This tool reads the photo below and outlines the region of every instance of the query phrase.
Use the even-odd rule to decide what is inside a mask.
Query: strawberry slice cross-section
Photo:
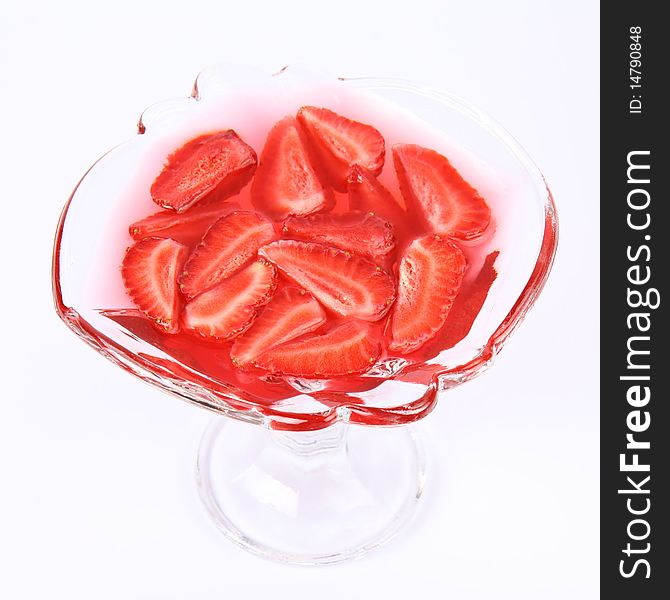
[[[471,240],[480,237],[488,227],[491,218],[489,206],[476,190],[467,182],[444,156],[433,150],[412,144],[398,144],[393,147],[393,157],[400,188],[408,206],[413,207],[422,215],[431,232],[464,240]]]
[[[389,348],[402,354],[407,354],[418,349],[435,335],[443,326],[460,288],[466,267],[466,260],[461,250],[450,240],[431,234],[412,242],[406,250],[401,260],[399,267],[398,297],[391,316],[391,334],[392,338]]]
[[[138,240],[148,237],[170,238],[186,245],[194,245],[200,241],[210,226],[218,219],[230,213],[241,209],[240,205],[231,201],[217,201],[193,208],[183,213],[177,213],[171,210],[162,210],[129,225],[129,232],[133,239]]]
[[[279,240],[261,248],[259,254],[276,265],[284,275],[311,293],[327,308],[344,317],[353,317],[368,321],[377,321],[386,314],[395,298],[395,284],[389,273],[367,258],[325,244],[288,240]]]
[[[310,148],[315,155],[330,184],[338,191],[346,191],[348,173],[351,166],[355,163],[368,170],[374,175],[379,175],[383,169],[385,154],[385,143],[382,134],[374,127],[345,117],[328,109],[304,105],[298,112],[297,119],[311,143]]]
[[[332,192],[323,186],[310,162],[297,127],[295,119],[290,115],[276,123],[269,133],[261,156],[258,170],[251,188],[251,198],[255,208],[273,219],[282,220],[291,215],[305,215],[329,209],[334,203]]]
[[[256,213],[240,211],[222,217],[211,226],[198,246],[194,249],[185,265],[179,280],[181,289],[188,298],[192,298],[217,284],[237,271],[256,256],[257,250],[275,237],[274,229],[271,223]]]
[[[348,173],[347,182],[347,188],[349,200],[349,208],[353,211],[359,211],[370,212],[392,222],[397,227],[402,225],[408,220],[404,204],[394,197],[388,189],[369,171],[357,165],[353,165]]]
[[[325,312],[313,296],[301,289],[294,286],[287,286],[276,293],[272,299],[262,311],[253,324],[243,335],[237,338],[231,350],[231,359],[236,366],[243,368],[249,365],[251,361],[262,353],[291,340],[313,331],[325,323],[326,319]]]
[[[170,208],[180,213],[185,211],[206,197],[211,200],[220,199],[234,195],[249,182],[257,167],[257,156],[253,149],[247,144],[231,129],[211,134],[202,135],[186,143],[169,156],[163,169],[151,186],[151,196],[156,203],[165,208]]]
[[[386,256],[395,248],[395,242],[393,228],[389,222],[370,213],[356,212],[335,214],[320,214],[303,217],[292,217],[285,221],[283,229],[284,236],[291,238],[322,243],[332,245],[345,250],[369,256],[373,258]]]
[[[381,349],[378,338],[370,324],[352,321],[340,325],[322,335],[307,337],[278,346],[263,353],[253,361],[256,366],[274,373],[293,376],[312,378],[335,377],[362,373],[368,371],[379,357]]]
[[[169,333],[176,333],[179,329],[179,314],[181,303],[177,282],[177,278],[188,256],[189,251],[187,247],[171,239],[148,238],[138,242],[127,250],[122,265],[122,276],[129,296],[141,311],[145,314],[160,328]]]
[[[259,307],[267,303],[272,296],[276,285],[276,272],[274,267],[265,261],[256,261],[241,271],[191,300],[184,308],[182,318],[185,327],[203,337],[212,338],[223,341],[232,339],[246,330],[252,323]]]

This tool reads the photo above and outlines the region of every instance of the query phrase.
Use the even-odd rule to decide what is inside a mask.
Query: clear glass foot
[[[212,422],[204,434],[197,457],[197,480],[201,499],[220,530],[231,540],[252,553],[280,562],[305,565],[329,564],[357,558],[389,541],[414,514],[424,487],[425,469],[423,453],[413,430],[407,426],[390,428],[355,426],[339,423],[318,431],[296,432],[277,431],[220,417]]]

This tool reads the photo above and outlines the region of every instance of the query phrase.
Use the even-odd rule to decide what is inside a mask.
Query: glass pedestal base
[[[322,430],[305,432],[276,431],[218,416],[204,433],[197,457],[197,480],[201,498],[219,529],[232,541],[251,552],[279,562],[307,565],[328,564],[357,558],[389,541],[414,514],[424,487],[424,457],[414,432],[409,426],[388,428],[355,426],[339,423]]]

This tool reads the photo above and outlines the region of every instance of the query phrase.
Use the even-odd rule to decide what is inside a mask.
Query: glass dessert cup
[[[326,78],[291,68],[272,75],[221,65],[201,72],[190,98],[160,103],[142,113],[137,136],[103,155],[82,178],[65,207],[58,226],[53,259],[54,298],[58,315],[78,336],[121,368],[173,395],[218,413],[202,439],[197,460],[197,480],[202,501],[219,529],[232,541],[259,555],[287,563],[322,564],[356,558],[387,541],[412,518],[424,487],[424,458],[411,423],[429,414],[441,392],[466,382],[486,370],[537,299],[551,268],[557,244],[557,221],[552,197],[539,170],[518,143],[492,120],[457,97],[396,80],[365,78]],[[422,143],[442,151],[488,200],[495,218],[495,232],[484,243],[473,277],[488,280],[478,293],[472,292],[478,308],[466,317],[466,325],[451,346],[424,360],[387,359],[375,364],[367,374],[347,381],[288,378],[249,388],[218,373],[209,362],[194,358],[139,316],[125,294],[117,268],[129,243],[127,224],[156,210],[147,192],[165,157],[183,142],[203,132],[232,128],[258,150],[263,142],[253,127],[255,111],[262,111],[270,123],[304,104],[323,105],[366,122],[401,120],[422,133]]]

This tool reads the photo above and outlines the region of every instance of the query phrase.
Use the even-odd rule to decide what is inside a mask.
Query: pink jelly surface
[[[507,234],[498,227],[497,216],[505,197],[499,190],[507,188],[503,175],[487,170],[487,164],[458,147],[458,142],[438,134],[410,114],[362,95],[324,89],[294,90],[277,98],[267,91],[251,90],[221,100],[167,134],[156,134],[147,147],[142,163],[136,166],[103,239],[105,252],[92,300],[102,313],[135,337],[162,351],[169,357],[144,355],[155,368],[221,393],[233,391],[237,397],[259,404],[271,404],[305,391],[300,378],[281,376],[252,367],[242,370],[232,363],[229,352],[233,342],[209,341],[183,329],[174,335],[163,332],[134,307],[124,289],[119,268],[126,248],[134,242],[128,232],[129,225],[158,211],[149,191],[167,156],[195,136],[231,128],[260,155],[268,132],[274,123],[287,114],[293,114],[304,104],[323,106],[348,117],[374,126],[383,134],[386,144],[386,160],[378,179],[402,204],[402,200],[390,150],[395,143],[412,143],[435,149],[448,157],[464,178],[480,192],[491,208],[492,220],[483,236],[473,241],[455,241],[466,256],[467,266],[462,285],[444,326],[434,337],[415,352],[403,355],[390,353],[386,342],[378,364],[402,359],[404,367],[391,375],[395,380],[428,383],[432,368],[425,369],[426,377],[420,377],[428,360],[461,341],[468,333],[496,277],[496,262],[499,252],[499,238]],[[374,368],[370,374],[336,377],[320,382],[319,391],[310,394],[326,405],[339,403],[339,393],[370,391],[388,377],[376,376]],[[394,224],[396,248],[383,265],[390,273],[397,273],[397,266],[404,249],[416,238],[428,233],[419,214],[410,211]],[[244,210],[257,211],[250,199],[250,184],[228,200]],[[335,202],[331,213],[338,214],[350,210],[347,193],[334,192]],[[380,335],[388,338],[387,315],[374,325]],[[179,240],[193,248],[198,238]],[[282,237],[282,222],[275,224],[278,238]],[[279,286],[289,283],[279,274]],[[331,314],[328,327],[337,321]],[[348,405],[357,400],[347,396]]]

